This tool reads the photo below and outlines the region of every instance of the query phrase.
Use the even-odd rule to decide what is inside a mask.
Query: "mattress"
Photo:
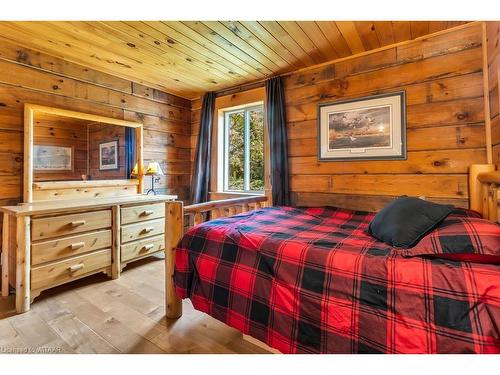
[[[190,299],[194,307],[284,353],[500,353],[500,266],[424,257],[403,257],[401,251],[375,239],[365,232],[374,214],[329,207],[305,208],[269,207],[230,217],[213,220],[191,228],[183,237],[177,248],[174,281],[178,297]]]

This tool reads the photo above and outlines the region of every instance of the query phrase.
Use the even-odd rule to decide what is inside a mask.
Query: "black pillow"
[[[370,223],[368,229],[368,233],[374,237],[392,246],[404,248],[409,248],[416,245],[421,238],[433,229],[453,211],[453,206],[437,204],[412,197],[403,196],[393,201],[383,208],[373,219]]]

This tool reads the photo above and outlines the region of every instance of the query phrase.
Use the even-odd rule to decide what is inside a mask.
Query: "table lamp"
[[[152,162],[149,163],[146,170],[145,175],[150,175],[151,177],[151,187],[146,193],[148,196],[151,192],[154,195],[156,195],[156,190],[155,192],[154,186],[155,180],[157,183],[160,179],[159,175],[160,176],[163,176],[164,174],[158,162]]]

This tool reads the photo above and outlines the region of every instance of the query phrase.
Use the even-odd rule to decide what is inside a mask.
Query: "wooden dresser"
[[[9,284],[16,288],[16,311],[20,313],[29,310],[31,302],[44,290],[93,274],[103,272],[114,278],[118,278],[123,268],[131,262],[165,250],[166,239],[165,202],[176,200],[176,196],[166,195],[149,196],[137,194],[127,196],[68,200],[42,201],[14,206],[6,206],[0,208],[3,213],[2,292],[7,295]]]

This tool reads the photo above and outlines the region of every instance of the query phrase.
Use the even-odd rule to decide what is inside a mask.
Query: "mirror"
[[[129,180],[140,181],[141,185],[137,187],[135,193],[142,192],[142,180],[140,171],[142,171],[142,124],[138,123],[52,108],[26,104],[25,109],[25,202],[32,202],[33,188],[42,189],[50,183],[61,182],[55,186],[61,189],[65,186],[63,182],[72,182],[71,187],[78,188],[78,182],[87,187],[101,187],[105,181],[115,180],[117,185],[120,181]],[[126,185],[130,186],[130,182],[126,181]]]
[[[117,179],[127,179],[132,177],[131,173],[136,162],[135,153],[136,145],[134,128],[59,116],[50,114],[41,113],[34,116],[33,142],[33,175],[34,181],[65,181],[88,180]]]

